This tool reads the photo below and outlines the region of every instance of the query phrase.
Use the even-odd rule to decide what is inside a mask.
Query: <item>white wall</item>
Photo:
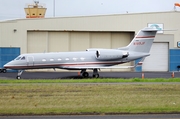
[[[56,18],[34,19],[25,19],[0,22],[0,47],[21,47],[21,53],[26,53],[28,49],[27,48],[27,32],[30,31],[84,31],[134,31],[137,33],[139,30],[147,26],[148,23],[160,23],[164,24],[164,28],[167,29],[173,29],[180,28],[179,20],[180,18],[180,12],[176,12],[172,11],[174,12],[169,12],[149,13],[131,14],[111,15],[97,16],[75,17]],[[165,34],[174,34],[174,47],[176,47],[176,42],[179,41],[180,37],[180,31],[166,31]],[[16,31],[13,30],[16,29]]]

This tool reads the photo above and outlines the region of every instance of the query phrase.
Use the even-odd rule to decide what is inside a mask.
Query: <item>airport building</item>
[[[155,27],[159,29],[179,29],[174,31],[159,31],[156,37],[150,52],[152,54],[144,60],[143,66],[135,69],[108,69],[102,71],[177,71],[180,65],[180,22],[180,11],[170,11],[168,12],[139,13],[134,13],[106,15],[88,16],[69,17],[39,18],[31,18],[11,20],[4,21],[0,22],[0,47],[11,48],[20,48],[20,54],[27,53],[54,52],[79,51],[84,51],[89,48],[117,48],[122,47],[128,45],[135,35],[141,29],[145,27]],[[124,65],[133,65],[134,62],[123,64]]]

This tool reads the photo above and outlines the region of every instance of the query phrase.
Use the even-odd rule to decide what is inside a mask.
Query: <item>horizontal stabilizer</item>
[[[178,31],[178,29],[161,29],[163,30],[158,30],[161,31]]]
[[[160,29],[160,30],[155,28],[147,27],[141,30],[144,31],[177,31],[179,29]]]
[[[146,32],[151,31],[149,32],[154,31],[158,31],[158,29],[154,28],[147,27],[143,29],[140,31],[145,31]]]

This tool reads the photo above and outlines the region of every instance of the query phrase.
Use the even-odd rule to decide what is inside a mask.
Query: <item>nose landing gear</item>
[[[19,79],[17,80],[21,79],[21,75],[23,72],[23,70],[18,70],[18,75],[17,73],[16,79]]]

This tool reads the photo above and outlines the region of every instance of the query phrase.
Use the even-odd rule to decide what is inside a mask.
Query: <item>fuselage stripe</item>
[[[88,63],[90,62],[86,62],[82,63],[79,64],[77,63],[71,64],[47,64],[49,65],[45,64],[32,65],[28,66],[27,65],[13,66],[7,66],[4,68],[15,69],[19,69],[23,68],[21,69],[29,68],[33,68],[44,67],[48,68],[55,67],[60,67],[58,68],[65,67],[71,67],[71,65],[73,69],[74,68],[80,66],[87,66],[85,65],[91,66],[98,65],[98,64],[103,66],[106,65],[115,65],[123,63],[121,62],[96,62]]]
[[[138,36],[135,38],[155,38],[155,36]]]

